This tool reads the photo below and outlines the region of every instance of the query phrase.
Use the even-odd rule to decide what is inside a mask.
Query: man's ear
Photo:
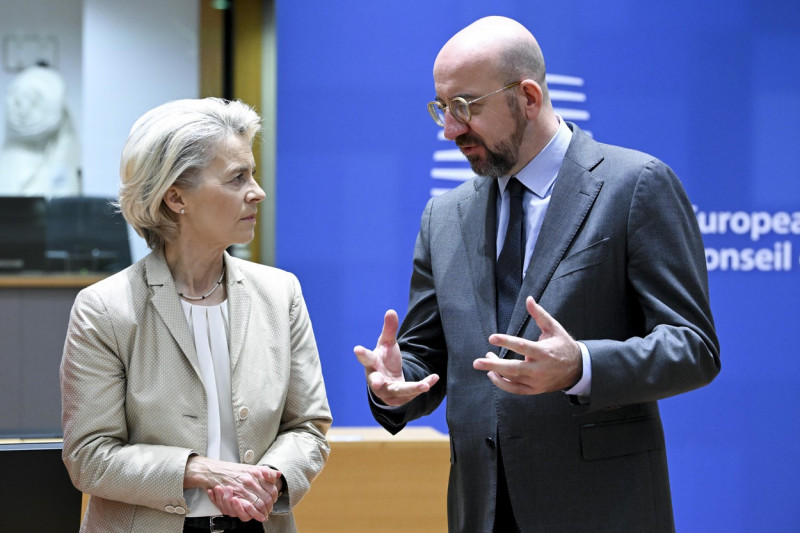
[[[529,79],[521,81],[520,86],[525,97],[524,109],[526,117],[530,120],[534,120],[538,115],[542,108],[543,102],[543,92],[539,84],[533,80]]]

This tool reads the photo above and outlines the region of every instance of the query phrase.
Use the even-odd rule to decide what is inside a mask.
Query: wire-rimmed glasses
[[[452,99],[448,105],[444,105],[440,100],[429,102],[427,107],[430,114],[438,126],[445,127],[445,113],[449,109],[453,117],[460,122],[466,124],[471,120],[471,116],[470,105],[488,97],[518,85],[522,82],[520,81],[509,84],[499,89],[469,101],[461,97],[456,97]]]

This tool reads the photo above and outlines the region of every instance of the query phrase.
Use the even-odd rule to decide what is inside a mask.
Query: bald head
[[[458,144],[469,160],[474,172],[478,175],[495,177],[515,172],[532,160],[554,136],[560,124],[550,101],[545,81],[545,65],[541,50],[534,36],[518,22],[505,17],[493,16],[480,19],[455,34],[441,49],[434,64],[434,80],[438,102],[446,104],[457,98],[470,102],[471,117],[466,123],[448,113],[444,118],[444,135]],[[488,101],[482,99],[502,92],[507,106],[500,105],[500,96]]]
[[[513,19],[497,16],[491,16],[477,20],[454,35],[441,49],[434,65],[434,77],[451,69],[480,66],[486,74],[496,77],[500,83],[506,84],[523,79],[530,79],[537,82],[546,95],[544,58],[538,43],[532,34],[521,24]]]

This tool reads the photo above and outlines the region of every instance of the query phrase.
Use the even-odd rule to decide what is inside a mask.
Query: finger
[[[253,514],[253,511],[246,506],[245,507],[252,516],[260,521],[264,520],[268,514],[271,508],[273,500],[274,484],[268,481],[270,477],[266,476],[256,475],[255,480],[251,487],[248,483],[245,487],[247,491],[240,497],[246,502],[252,505],[257,514]]]
[[[268,513],[271,506],[271,499],[268,501],[263,500],[256,494],[253,501],[249,502],[252,509],[248,511],[251,517],[256,520],[262,522],[266,519]]]
[[[215,503],[224,506],[228,506],[231,504],[233,493],[233,489],[230,487],[218,485],[213,488],[213,493],[215,497]]]
[[[532,296],[528,296],[526,300],[526,308],[528,312],[542,332],[543,333],[550,333],[562,329],[559,323],[541,306],[536,302]]]
[[[266,517],[267,505],[267,501],[263,500],[257,495],[253,495],[253,499],[250,503],[253,509],[250,513],[253,518],[257,520],[262,521]]]
[[[235,516],[243,520],[248,515],[241,507],[234,495],[231,487],[218,485],[211,489],[208,490],[209,496],[212,501],[220,510],[224,514],[231,516]]]
[[[265,466],[258,470],[255,476],[260,486],[260,489],[267,493],[267,497],[262,497],[263,502],[269,507],[270,502],[277,499],[278,490],[277,485],[279,481],[281,474],[280,472],[269,467]]]
[[[490,352],[483,358],[479,358],[473,361],[473,368],[482,371],[494,372],[505,378],[512,378],[518,375],[520,365],[521,361],[514,359],[507,360],[499,358],[494,354]]]
[[[265,489],[271,486],[275,486],[282,475],[280,471],[269,467],[264,467],[261,471],[262,477],[267,483],[267,485],[262,485]]]
[[[381,389],[383,392],[391,397],[402,398],[412,398],[429,390],[430,386],[425,382],[394,382],[387,382]]]
[[[278,499],[279,495],[278,491],[277,486],[273,485],[270,488],[266,489],[270,497],[269,502],[269,506],[268,506],[271,510],[271,508]]]
[[[267,521],[269,518],[269,514],[273,511],[275,503],[277,500],[277,491],[276,494],[267,501],[264,502],[266,510],[266,512],[264,516],[264,521]]]
[[[260,466],[253,472],[253,476],[258,483],[251,491],[253,498],[252,502],[255,508],[260,512],[260,516],[252,517],[260,521],[266,521],[269,514],[272,510],[274,502],[277,498],[277,491],[276,484],[281,476],[280,472],[267,466]]]
[[[405,396],[411,394],[419,394],[428,390],[438,379],[438,375],[433,374],[418,382],[397,381],[389,379],[382,373],[377,371],[370,373],[367,377],[368,383],[374,394],[386,394],[390,396],[400,395]]]
[[[536,343],[524,338],[503,334],[491,334],[488,340],[490,344],[503,348],[505,348],[527,358],[536,358],[539,354],[541,350],[537,347]]]
[[[237,517],[244,521],[255,519],[261,522],[265,521],[266,515],[257,507],[260,503],[263,507],[262,499],[251,493],[246,493],[238,495],[235,492],[230,498],[230,506],[233,511],[232,515]]]
[[[376,367],[376,358],[372,351],[358,344],[353,350],[358,360],[365,368],[368,372]]]
[[[384,318],[384,322],[381,334],[378,340],[378,345],[384,344],[389,345],[394,344],[396,341],[397,332],[399,327],[399,319],[396,311],[390,309],[386,311]]]
[[[369,387],[376,393],[381,390],[385,387],[391,382],[381,373],[376,371],[368,374],[367,379]]]
[[[429,390],[438,382],[439,378],[438,374],[431,374],[423,379],[421,382],[422,383],[427,385],[427,390],[423,392],[427,392]]]
[[[224,497],[227,502],[227,508],[229,509],[229,513],[222,513],[225,514],[229,514],[237,517],[243,520],[249,519],[249,514],[244,507],[244,501],[234,495],[232,490],[229,494],[227,492]]]
[[[265,508],[262,497],[247,491],[239,493],[232,486],[218,486],[214,488],[218,501],[221,501],[220,511],[230,516],[235,516],[244,521],[255,519],[262,522],[266,519],[266,515],[258,507],[259,502]],[[258,486],[258,490],[263,490],[257,483],[253,483]],[[263,497],[269,497],[265,492]]]
[[[534,394],[533,389],[524,383],[507,379],[495,372],[488,372],[487,376],[495,386],[507,392],[520,395],[527,395]]]
[[[419,382],[408,382],[386,381],[375,387],[371,381],[372,392],[385,403],[391,406],[398,406],[407,403],[419,395],[429,391],[432,386],[438,382],[439,376],[435,374],[431,374]],[[382,376],[380,378],[376,377],[375,383],[379,383]]]
[[[395,398],[397,387],[393,387],[390,391],[390,387],[394,382],[386,379],[385,375],[379,372],[375,372],[368,374],[367,379],[368,386],[373,394],[389,405],[399,405],[399,403],[388,403],[390,399]],[[404,382],[396,382],[399,383],[406,383]]]

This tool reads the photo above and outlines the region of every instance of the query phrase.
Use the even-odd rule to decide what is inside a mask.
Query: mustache
[[[466,133],[457,137],[455,140],[456,145],[460,147],[466,145],[477,145],[486,146],[481,138],[474,136],[468,133]]]

